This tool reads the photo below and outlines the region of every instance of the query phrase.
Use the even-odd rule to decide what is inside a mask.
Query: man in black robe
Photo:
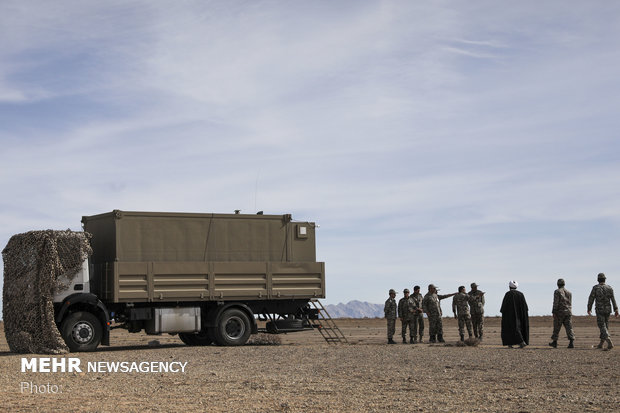
[[[529,330],[528,307],[524,295],[519,291],[517,291],[518,283],[512,280],[509,284],[510,289],[505,295],[503,300],[501,309],[502,317],[501,331],[502,343],[510,347],[514,345],[518,345],[522,348],[529,344]]]

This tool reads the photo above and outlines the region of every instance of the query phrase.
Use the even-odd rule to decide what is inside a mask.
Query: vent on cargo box
[[[301,239],[305,239],[308,237],[307,230],[307,226],[304,224],[298,224],[297,227],[297,238]]]

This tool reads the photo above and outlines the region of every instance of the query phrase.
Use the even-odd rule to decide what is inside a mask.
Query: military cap
[[[604,273],[599,273],[597,277],[598,281],[601,281],[606,279],[606,277]]]
[[[409,289],[405,288],[403,291],[403,293],[410,293]]]
[[[471,288],[477,288],[478,286],[475,282],[470,284]]]
[[[396,291],[394,289],[390,289],[389,292],[389,294],[396,294]]]
[[[414,285],[414,290],[419,290],[420,288],[420,286],[416,285],[415,287]]]
[[[434,288],[434,289],[439,290],[439,288],[438,288],[433,284],[429,284],[428,289],[430,290]]]
[[[565,284],[565,280],[561,278],[559,280],[558,278],[557,285],[560,286],[564,286]]]

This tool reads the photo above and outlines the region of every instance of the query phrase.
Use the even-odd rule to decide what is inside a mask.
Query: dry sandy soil
[[[566,349],[567,341],[563,330],[558,350],[547,346],[552,328],[551,317],[531,317],[531,345],[523,349],[509,349],[501,346],[499,318],[488,318],[485,322],[485,342],[477,347],[454,347],[458,336],[455,320],[444,318],[444,332],[449,345],[385,345],[385,320],[377,319],[342,319],[336,321],[351,344],[326,344],[317,331],[281,335],[282,345],[230,347],[186,347],[174,336],[155,337],[113,330],[111,347],[102,346],[96,352],[75,354],[84,369],[89,361],[168,361],[187,362],[185,373],[102,373],[85,371],[81,373],[21,373],[21,355],[9,353],[4,334],[0,333],[0,393],[2,410],[11,411],[238,411],[242,412],[395,411],[484,411],[539,412],[543,411],[600,412],[620,411],[620,319],[612,319],[610,330],[618,345],[611,351],[594,350],[591,345],[599,343],[595,317],[576,317],[574,321],[577,338],[575,349]],[[58,389],[58,393],[35,393],[21,387],[23,382],[45,388]],[[160,344],[148,345],[155,338]]]

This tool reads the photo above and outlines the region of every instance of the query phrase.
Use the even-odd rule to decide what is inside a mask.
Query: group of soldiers
[[[476,283],[471,283],[471,290],[468,294],[464,286],[460,286],[457,293],[442,295],[438,294],[439,289],[433,284],[429,284],[427,293],[424,297],[420,292],[420,286],[414,286],[413,294],[406,288],[403,292],[404,296],[396,304],[396,290],[389,289],[389,297],[385,303],[384,312],[388,325],[388,344],[396,344],[393,338],[396,328],[396,319],[400,318],[402,325],[402,337],[403,343],[407,343],[407,329],[409,329],[409,344],[423,343],[423,337],[424,327],[423,314],[427,313],[429,328],[429,343],[445,342],[443,335],[442,314],[440,300],[454,296],[452,306],[454,317],[458,320],[460,339],[464,341],[464,329],[466,325],[470,339],[473,336],[482,341],[484,318],[484,292],[478,290]]]
[[[455,317],[458,321],[460,340],[465,341],[464,330],[466,326],[470,340],[473,337],[481,341],[483,337],[485,294],[480,291],[476,283],[472,283],[470,292],[466,292],[465,286],[460,286],[457,293],[441,295],[437,293],[439,289],[433,284],[429,284],[427,294],[423,297],[420,293],[420,287],[415,285],[413,294],[406,288],[403,292],[404,296],[396,303],[396,290],[389,289],[389,298],[385,301],[384,313],[387,320],[387,330],[388,344],[396,344],[393,339],[396,327],[396,319],[401,318],[403,343],[407,343],[407,329],[409,329],[409,344],[422,343],[424,327],[423,314],[427,314],[429,326],[429,343],[444,343],[440,300],[453,296],[452,309]],[[600,342],[596,347],[600,349],[607,343],[607,349],[613,348],[608,328],[609,318],[613,310],[618,318],[619,314],[612,287],[606,284],[606,275],[600,272],[597,276],[598,284],[593,287],[588,300],[587,311],[590,316],[594,304],[600,333]],[[572,294],[566,289],[564,279],[560,279],[556,282],[558,287],[554,292],[554,296],[552,312],[554,320],[553,331],[549,345],[556,348],[560,330],[564,325],[569,343],[568,348],[574,348],[575,337],[572,325]],[[516,282],[511,282],[510,288],[517,290]],[[527,318],[527,305],[523,298],[523,302]]]

